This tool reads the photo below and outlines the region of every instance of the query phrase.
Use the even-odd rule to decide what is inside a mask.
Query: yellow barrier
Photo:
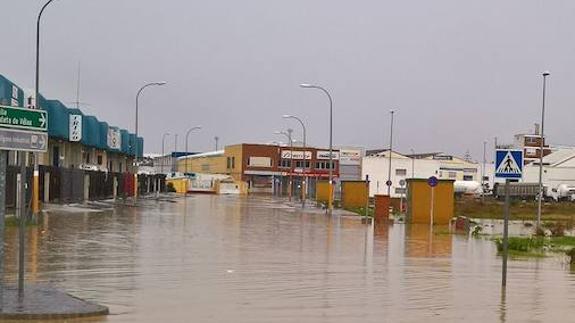
[[[176,191],[176,193],[186,193],[187,189],[188,179],[182,178],[180,179],[170,179],[166,180],[166,185],[172,184],[172,185]]]
[[[328,203],[330,195],[330,187],[328,181],[318,181],[316,184],[316,200],[317,202]]]
[[[408,223],[417,224],[430,224],[431,210],[431,188],[428,184],[426,179],[408,179],[408,194],[407,198],[408,202],[408,212],[407,217]],[[433,224],[449,224],[454,214],[454,197],[453,180],[439,180],[437,185],[434,189],[433,214]]]
[[[342,207],[346,208],[365,207],[367,203],[368,193],[368,189],[367,185],[365,181],[342,181],[341,185],[342,203]]]

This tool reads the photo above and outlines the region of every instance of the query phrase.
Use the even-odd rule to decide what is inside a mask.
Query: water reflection
[[[449,226],[433,226],[432,229],[429,225],[421,224],[411,224],[405,225],[406,235],[406,257],[446,257],[451,256],[452,236],[449,232]]]
[[[320,210],[303,210],[284,207],[283,200],[260,197],[209,196],[195,195],[172,203],[167,201],[147,201],[144,208],[126,207],[103,213],[73,213],[45,216],[39,226],[28,228],[28,281],[49,283],[80,296],[110,306],[113,315],[94,321],[125,322],[246,322],[373,322],[466,321],[470,322],[561,321],[573,312],[575,277],[562,258],[510,261],[507,294],[501,294],[501,260],[492,241],[450,234],[447,227],[435,227],[432,233],[427,225],[384,224],[380,226],[362,223],[359,218],[326,215]],[[7,228],[6,277],[15,282],[17,254],[17,231]]]

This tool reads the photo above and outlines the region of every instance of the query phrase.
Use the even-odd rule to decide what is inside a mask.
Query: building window
[[[227,169],[234,169],[235,167],[235,157],[227,157]]]
[[[90,163],[90,154],[91,153],[87,152],[85,154],[85,163],[88,164]]]
[[[329,169],[329,162],[327,161],[323,161],[321,162],[316,162],[315,167],[317,169]],[[334,163],[331,164],[334,165]]]
[[[296,161],[296,163],[295,167],[298,168],[310,168],[310,161]]]
[[[407,169],[396,169],[395,171],[395,175],[400,176],[406,176],[407,174]]]
[[[291,160],[289,159],[281,159],[279,165],[279,167],[286,168],[290,168],[291,166]]]
[[[456,172],[448,172],[448,177],[451,179],[453,179],[457,177],[457,176]]]
[[[489,176],[483,176],[483,181],[489,181]]]
[[[466,181],[473,181],[473,176],[471,175],[463,175],[463,180]]]
[[[539,144],[539,138],[535,137],[526,137],[525,140],[525,144],[528,145],[532,145]]]
[[[97,156],[97,161],[98,165],[102,165],[103,161],[103,157],[100,155]]]

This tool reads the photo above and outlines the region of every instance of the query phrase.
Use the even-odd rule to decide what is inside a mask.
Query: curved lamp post
[[[293,130],[291,129],[287,129],[287,131],[277,131],[273,133],[280,135],[285,135],[287,138],[289,142],[290,146],[290,166],[289,183],[288,200],[291,202],[293,186],[293,156],[293,143],[292,136]]]
[[[188,139],[191,132],[193,131],[202,129],[202,126],[195,126],[191,128],[186,132],[185,145],[185,152],[187,156],[188,152]],[[187,174],[188,170],[188,161],[186,160],[185,169]]]
[[[138,197],[138,179],[137,181],[138,165],[137,163],[138,159],[137,142],[138,138],[139,110],[139,97],[144,89],[150,86],[163,86],[168,82],[162,81],[159,82],[151,82],[146,84],[139,89],[136,96],[135,115],[135,141],[132,145],[134,156],[135,165],[134,176],[134,201],[136,201]]]
[[[328,202],[328,211],[331,213],[333,206],[333,166],[334,168],[333,161],[333,101],[329,91],[322,87],[317,85],[309,84],[303,83],[305,84],[300,84],[300,87],[306,89],[317,89],[325,93],[329,100],[330,115],[329,120],[330,124],[329,129],[330,129],[329,140],[329,150],[330,154],[329,159],[330,164],[329,167],[329,186],[330,192]]]
[[[287,119],[293,119],[298,121],[302,127],[303,131],[303,148],[304,152],[303,157],[304,172],[304,176],[302,188],[302,208],[306,207],[305,206],[306,194],[306,190],[308,186],[307,183],[308,180],[307,175],[307,171],[305,166],[306,160],[306,156],[305,152],[306,148],[306,128],[304,123],[299,117],[292,115],[283,115],[282,118]]]

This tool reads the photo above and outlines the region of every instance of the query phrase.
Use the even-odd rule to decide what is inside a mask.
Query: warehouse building
[[[124,129],[112,126],[94,116],[87,115],[79,109],[70,108],[58,100],[47,99],[41,95],[37,99],[39,109],[46,110],[48,117],[48,134],[49,138],[47,152],[38,154],[40,176],[39,197],[44,201],[75,202],[88,199],[106,198],[122,194],[128,196],[133,195],[134,159],[143,155],[143,139]],[[22,89],[0,74],[0,105],[33,108],[33,93]],[[17,167],[9,167],[8,190],[15,179]],[[15,151],[8,154],[7,166],[15,166],[17,161]],[[7,204],[13,203],[11,194],[7,194]],[[149,185],[141,189],[142,193],[149,189]],[[142,186],[149,184],[144,180]]]
[[[213,174],[230,175],[234,180],[245,182],[249,193],[256,193],[289,195],[290,180],[293,187],[292,196],[301,196],[302,185],[306,179],[308,184],[306,190],[308,196],[314,194],[317,181],[328,179],[329,169],[329,150],[310,147],[292,147],[270,144],[250,144],[245,143],[226,146],[223,150],[186,156],[178,158],[178,171],[184,173]],[[334,178],[339,177],[339,150],[333,150],[333,172]]]
[[[394,151],[387,150],[369,151],[367,156],[363,158],[362,165],[362,178],[368,176],[370,183],[370,195],[379,194],[387,194],[387,183],[389,175],[390,155],[391,153],[391,188],[390,193],[391,197],[398,198],[402,196],[406,193],[406,189],[405,185],[401,185],[406,179],[412,178],[426,179],[434,175],[439,179],[448,179],[458,181],[464,181],[481,183],[482,179],[482,169],[481,164],[469,161],[453,156],[440,153],[432,153],[405,155]],[[490,169],[486,168],[484,177],[488,179]]]

